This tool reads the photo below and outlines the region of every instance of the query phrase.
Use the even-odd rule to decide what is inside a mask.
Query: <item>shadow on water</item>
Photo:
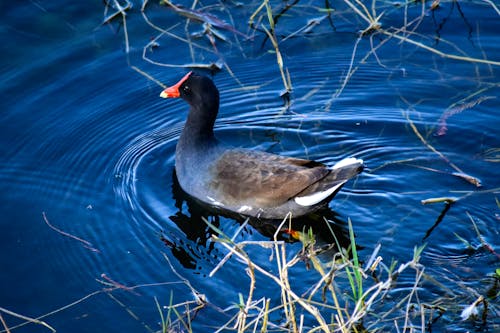
[[[312,231],[315,236],[318,246],[331,254],[339,251],[338,247],[345,250],[350,244],[347,223],[327,205],[315,212],[308,215],[287,220],[271,220],[252,218],[226,211],[206,204],[189,195],[180,187],[174,170],[172,174],[172,193],[177,212],[168,218],[186,235],[185,239],[171,239],[162,231],[160,239],[171,250],[173,255],[185,268],[194,269],[198,268],[197,261],[201,259],[201,253],[206,252],[207,255],[217,257],[215,253],[215,242],[210,240],[212,235],[219,236],[215,229],[221,227],[221,218],[229,218],[241,224],[246,222],[263,236],[270,240],[274,239],[294,243],[299,241],[298,233]],[[247,233],[253,232],[246,228]],[[210,224],[216,228],[211,228]]]

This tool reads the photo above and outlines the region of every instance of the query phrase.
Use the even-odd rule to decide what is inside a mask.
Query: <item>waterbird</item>
[[[355,157],[347,157],[329,167],[320,162],[299,158],[283,156],[266,152],[228,146],[217,139],[214,133],[214,126],[219,110],[219,92],[213,81],[209,77],[189,71],[179,82],[161,91],[160,98],[180,98],[187,102],[190,107],[185,124],[176,146],[175,157],[175,170],[179,184],[187,194],[204,203],[230,213],[262,219],[284,219],[289,213],[293,218],[311,213],[327,204],[348,180],[360,174],[364,167],[363,160]]]

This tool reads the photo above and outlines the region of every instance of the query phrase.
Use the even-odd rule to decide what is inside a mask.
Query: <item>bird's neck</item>
[[[197,106],[192,107],[190,111],[180,138],[179,143],[185,147],[205,147],[216,143],[213,129],[218,111],[206,112],[209,107],[218,109],[218,106],[212,105],[203,105],[196,107]]]

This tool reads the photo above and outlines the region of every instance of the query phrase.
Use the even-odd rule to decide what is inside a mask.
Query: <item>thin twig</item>
[[[12,316],[15,317],[22,319],[26,321],[26,323],[33,323],[41,325],[47,328],[51,331],[55,333],[56,331],[55,329],[43,321],[38,320],[40,319],[33,318],[23,315],[17,313],[6,309],[2,307],[0,307],[0,312],[3,312]],[[10,328],[13,330],[20,326],[22,325],[18,325]],[[7,327],[5,332],[9,331]]]
[[[114,287],[113,289],[120,289],[128,291],[138,296],[140,295],[140,294],[134,291],[133,288],[126,286],[114,280],[109,277],[104,273],[102,273],[100,277],[107,281],[108,281],[110,285]]]
[[[94,247],[93,247],[92,243],[84,239],[83,239],[57,228],[50,223],[47,217],[45,212],[42,212],[42,215],[45,222],[49,227],[57,232],[62,235],[78,241],[84,244],[83,246],[91,251],[100,253],[100,251]]]
[[[380,32],[388,36],[393,37],[400,40],[419,47],[426,50],[445,58],[457,60],[474,63],[480,63],[498,66],[500,66],[500,61],[494,61],[490,60],[457,55],[443,52],[434,48],[424,44],[411,39],[407,37],[398,35],[399,34],[388,32],[390,31],[382,30]]]
[[[425,146],[440,157],[454,169],[458,172],[452,174],[461,178],[478,187],[480,187],[481,183],[479,179],[475,177],[469,175],[464,172],[456,165],[452,162],[443,154],[436,149],[424,138],[410,118],[408,112],[404,112],[405,117],[409,124],[415,134]]]
[[[11,333],[5,321],[4,320],[2,315],[1,314],[0,312],[0,321],[2,324],[6,333]]]
[[[147,73],[143,71],[137,67],[135,66],[131,66],[131,68],[140,74],[144,76],[151,81],[155,83],[165,89],[167,86]]]

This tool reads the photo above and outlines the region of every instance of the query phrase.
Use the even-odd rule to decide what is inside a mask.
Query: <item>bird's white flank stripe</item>
[[[299,197],[295,197],[294,200],[296,203],[302,206],[311,206],[316,204],[320,202],[325,199],[333,193],[346,182],[343,182],[327,190],[315,193],[307,196]]]
[[[332,194],[346,182],[347,180],[343,182],[324,191],[314,193],[310,195],[299,197],[295,197],[294,200],[296,203],[302,206],[311,206],[317,204],[325,199]],[[331,169],[334,170],[346,167],[357,165],[362,165],[364,160],[351,157],[348,158],[345,158],[335,164]]]

